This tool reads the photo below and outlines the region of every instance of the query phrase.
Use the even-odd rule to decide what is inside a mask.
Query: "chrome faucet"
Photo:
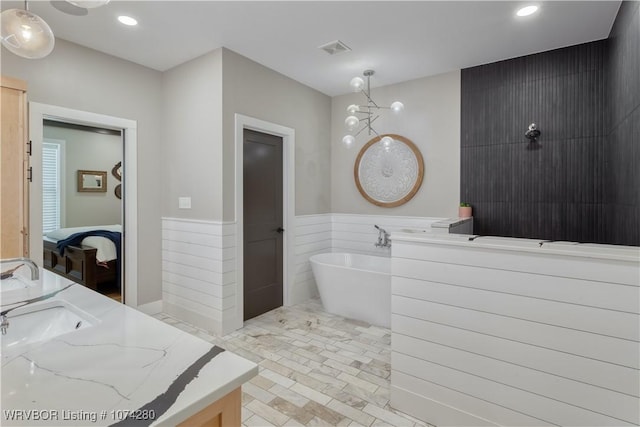
[[[378,229],[379,233],[377,241],[375,244],[376,247],[391,247],[391,241],[389,233],[385,230],[377,225],[374,225],[375,228]]]
[[[0,331],[2,335],[5,335],[9,326],[9,322],[6,316],[7,315],[2,314],[1,316],[0,314],[0,322],[1,320],[0,327]]]
[[[6,264],[13,263],[17,263],[19,262],[25,264],[30,268],[31,272],[31,280],[39,280],[39,269],[37,265],[31,260],[27,258],[23,257],[18,257],[20,258],[16,258],[0,260],[0,268]]]

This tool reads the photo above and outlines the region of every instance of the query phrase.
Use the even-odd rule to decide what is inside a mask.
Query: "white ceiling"
[[[621,1],[353,1],[256,1],[112,1],[107,6],[89,10],[85,16],[74,16],[60,11],[66,3],[54,7],[50,1],[30,1],[30,9],[48,22],[57,37],[162,71],[223,46],[331,96],[349,92],[349,79],[368,68],[376,70],[371,86],[380,86],[476,65],[600,39],[607,38]],[[353,51],[331,56],[316,47],[336,39],[342,40]],[[528,18],[515,18],[516,9],[530,3],[540,4],[540,12]],[[121,13],[132,16],[139,20],[138,27],[124,27],[115,20]],[[23,2],[2,0],[2,10],[14,7],[23,8]]]

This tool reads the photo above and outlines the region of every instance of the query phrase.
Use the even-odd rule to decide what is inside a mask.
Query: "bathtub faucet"
[[[391,241],[389,237],[390,237],[388,232],[377,225],[373,225],[379,232],[378,238],[376,243],[375,244],[376,247],[391,247]]]

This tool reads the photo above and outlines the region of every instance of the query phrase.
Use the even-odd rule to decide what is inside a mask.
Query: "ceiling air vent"
[[[338,54],[344,52],[352,50],[347,46],[340,40],[336,40],[331,42],[330,42],[320,46],[318,48],[323,50],[329,54],[332,55]]]

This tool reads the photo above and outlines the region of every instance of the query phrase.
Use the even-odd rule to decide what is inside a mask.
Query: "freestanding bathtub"
[[[344,253],[327,253],[310,256],[312,269],[323,305],[327,312],[362,321],[389,329],[391,317],[391,259],[384,257]]]

